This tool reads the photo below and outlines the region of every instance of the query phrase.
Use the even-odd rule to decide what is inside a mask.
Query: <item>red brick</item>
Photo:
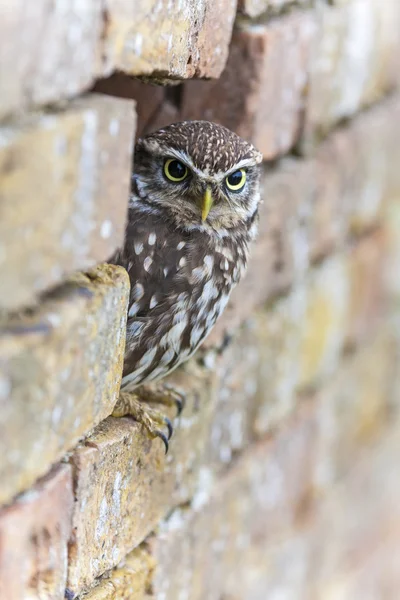
[[[71,527],[71,516],[73,499],[71,469],[67,464],[56,468],[29,491],[8,507],[0,510],[0,598],[10,600],[24,600],[30,598],[39,598],[45,600],[63,599],[67,572],[67,550]]]
[[[197,119],[202,118],[222,124],[249,140],[263,153],[265,159],[271,159],[288,151],[295,143],[298,137],[303,107],[303,96],[307,79],[309,53],[314,27],[313,15],[306,12],[285,16],[266,25],[242,26],[234,31],[227,65],[220,79],[215,82],[188,82],[184,87],[183,105],[182,114],[184,119]]]

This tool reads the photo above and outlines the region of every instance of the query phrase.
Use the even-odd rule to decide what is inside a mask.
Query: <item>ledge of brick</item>
[[[174,7],[156,0],[125,0],[117,4],[106,1],[106,20],[104,43],[105,71],[117,70],[134,75],[151,75],[163,79],[180,79],[190,77],[218,77],[225,65],[236,9],[236,0],[224,0],[221,4],[210,1],[200,3],[195,0],[185,0]]]
[[[67,550],[71,527],[71,519],[73,499],[71,469],[69,465],[61,465],[56,468],[28,492],[22,496],[11,506],[0,510],[0,598],[15,600],[30,598],[63,598],[67,573]],[[1,480],[3,487],[5,480],[2,475]]]
[[[60,282],[73,271],[88,268],[99,262],[107,260],[123,240],[129,193],[135,118],[132,102],[95,95],[91,95],[71,103],[60,112],[33,115],[17,125],[0,128],[1,215],[0,228],[0,308],[14,311],[21,306],[33,303],[39,293]]]
[[[85,434],[112,411],[119,391],[125,342],[126,312],[129,284],[126,272],[121,268],[107,265],[96,269],[90,278],[77,274],[71,281],[48,296],[37,310],[3,320],[0,324],[0,478],[0,503],[9,502],[14,495],[25,490]]]

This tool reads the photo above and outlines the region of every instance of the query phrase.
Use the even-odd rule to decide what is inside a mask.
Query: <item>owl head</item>
[[[164,216],[189,229],[199,227],[210,227],[216,230],[223,228],[228,229],[236,227],[240,222],[245,222],[255,214],[260,199],[259,186],[259,164],[262,159],[261,154],[250,144],[226,128],[206,121],[188,121],[173,124],[138,140],[135,150],[135,161],[133,185],[138,196],[151,208],[158,209],[162,208]]]

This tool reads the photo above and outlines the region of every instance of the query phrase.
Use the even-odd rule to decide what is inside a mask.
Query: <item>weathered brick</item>
[[[185,78],[195,76],[218,77],[225,65],[232,28],[236,10],[236,0],[226,0],[222,3],[206,2],[199,3],[195,0],[185,0],[172,8],[170,5],[152,0],[138,0],[134,3],[127,0],[117,2],[107,1],[105,6],[106,22],[103,45],[104,69],[107,73],[116,70],[135,75],[154,75],[160,78]]]
[[[144,549],[138,547],[123,560],[123,564],[118,568],[111,572],[91,591],[80,596],[78,600],[143,600],[150,599],[148,593],[150,589],[152,572],[155,565],[154,560],[148,552]]]
[[[71,97],[90,86],[96,69],[97,44],[102,31],[101,7],[99,3],[93,1],[82,3],[57,3],[50,5],[44,0],[38,0],[28,5],[22,0],[17,0],[11,3],[2,2],[0,8],[0,37],[3,41],[0,53],[0,118],[21,110],[32,104],[38,105],[53,102],[61,98]]]
[[[75,270],[88,268],[101,261],[107,260],[123,240],[130,181],[131,157],[134,133],[134,115],[132,102],[93,95],[73,102],[59,112],[34,115],[21,121],[19,125],[0,128],[0,280],[0,308],[13,310],[33,302],[40,292],[57,284]]]
[[[251,448],[210,488],[202,488],[192,502],[192,509],[177,509],[159,529],[155,537],[148,542],[156,560],[153,582],[153,593],[158,597],[170,600],[182,597],[198,600],[205,598],[232,597],[228,594],[236,587],[237,598],[262,598],[252,593],[251,581],[255,568],[265,573],[268,568],[263,550],[270,540],[276,540],[303,519],[303,507],[310,499],[314,458],[315,429],[312,414],[306,409],[283,430],[275,439]]]
[[[306,298],[303,287],[297,287],[288,296],[276,302],[268,310],[259,311],[255,316],[255,321],[253,329],[255,343],[258,356],[258,371],[256,377],[257,392],[256,407],[253,413],[255,434],[261,435],[277,427],[294,409],[298,402],[296,391],[299,380],[299,365],[301,336],[300,335],[300,324],[304,318]]]
[[[182,111],[184,119],[196,119],[203,118],[223,124],[254,144],[263,154],[266,159],[271,159],[288,151],[297,140],[303,108],[303,96],[307,79],[309,55],[314,28],[314,22],[312,14],[305,12],[298,12],[281,18],[266,25],[243,25],[234,31],[227,65],[219,80],[215,82],[188,82],[184,87]]]
[[[349,282],[347,274],[348,256],[338,255],[329,259],[311,273],[304,290],[305,296],[305,311],[300,324],[299,373],[298,388],[306,388],[314,385],[323,377],[328,377],[335,369],[345,342],[349,296]]]
[[[350,251],[348,267],[349,271],[349,301],[347,313],[347,333],[346,340],[348,344],[360,343],[369,339],[382,323],[384,317],[388,315],[388,292],[384,278],[386,269],[387,257],[387,242],[384,230],[377,230],[372,234],[359,241]]]
[[[73,499],[71,469],[67,464],[57,467],[27,493],[23,495],[10,506],[0,510],[0,597],[9,600],[22,600],[30,598],[39,598],[45,600],[63,599],[67,572],[67,550],[71,527],[71,519]]]
[[[370,445],[383,433],[389,422],[394,416],[392,409],[392,395],[399,396],[393,385],[396,371],[398,347],[395,337],[387,325],[381,327],[368,341],[364,341],[354,354],[340,365],[333,377],[323,385],[317,394],[317,409],[319,427],[316,478],[318,488],[327,489],[337,480],[341,478],[352,468],[353,458],[363,446]]]
[[[206,374],[201,376],[180,369],[168,381],[184,391],[187,399],[184,413],[176,424],[176,430],[167,457],[160,440],[151,441],[140,425],[128,418],[119,419],[109,418],[102,422],[83,444],[77,448],[71,459],[76,479],[75,493],[76,499],[73,520],[73,536],[70,548],[69,587],[76,593],[92,583],[95,578],[114,566],[154,528],[160,519],[173,507],[188,500],[196,487],[200,465],[204,462],[214,400],[213,377]]]
[[[48,295],[36,310],[9,318],[4,317],[0,323],[0,478],[2,482],[0,490],[0,503],[7,502],[16,494],[26,489],[69,449],[77,443],[78,439],[110,413],[115,403],[119,390],[125,341],[126,311],[129,285],[126,273],[122,268],[106,266],[96,268],[91,278],[77,274],[67,284]]]
[[[381,0],[350,0],[337,6],[329,6],[323,3],[318,4],[318,33],[315,38],[311,68],[306,115],[306,139],[310,140],[330,129],[336,123],[342,119],[354,115],[361,107],[374,102],[394,87],[398,81],[399,64],[398,60],[400,44],[400,6],[396,0],[387,0],[383,11]]]

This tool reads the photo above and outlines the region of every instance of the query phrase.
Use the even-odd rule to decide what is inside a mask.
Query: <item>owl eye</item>
[[[243,169],[239,169],[226,177],[225,181],[227,186],[229,190],[236,192],[241,190],[244,186],[246,181],[246,171]]]
[[[188,169],[183,163],[176,159],[167,159],[164,165],[164,173],[168,180],[175,182],[181,182],[187,177],[188,173]]]

